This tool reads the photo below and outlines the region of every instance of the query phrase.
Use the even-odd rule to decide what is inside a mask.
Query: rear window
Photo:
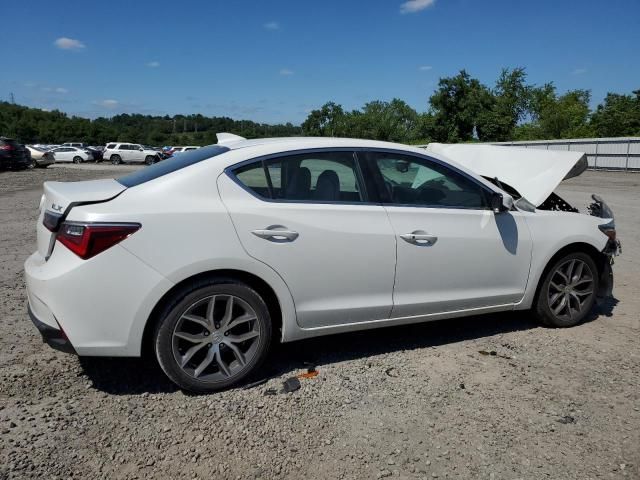
[[[108,144],[106,147],[106,149],[115,149],[116,145],[117,144],[111,143],[113,144]]]
[[[17,146],[17,142],[13,139],[7,138],[0,138],[0,145],[6,145]]]
[[[170,158],[137,171],[133,173],[117,179],[118,182],[127,187],[133,187],[173,172],[229,151],[229,148],[216,145],[212,145],[204,147]]]

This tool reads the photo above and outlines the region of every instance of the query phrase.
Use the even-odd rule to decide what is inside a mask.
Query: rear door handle
[[[399,235],[403,240],[416,245],[426,246],[430,246],[436,243],[438,239],[438,237],[420,230],[409,233]]]
[[[260,238],[268,240],[276,243],[289,242],[293,241],[299,237],[299,233],[294,231],[288,230],[284,227],[279,225],[275,225],[264,229],[253,230],[251,233],[255,235]]]

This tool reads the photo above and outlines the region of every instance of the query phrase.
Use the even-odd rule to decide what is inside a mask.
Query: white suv
[[[146,148],[139,144],[123,143],[114,142],[106,145],[103,155],[103,158],[115,165],[122,163],[144,163],[150,165],[160,160],[160,158],[157,151]]]

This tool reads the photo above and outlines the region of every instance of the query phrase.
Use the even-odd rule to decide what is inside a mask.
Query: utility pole
[[[183,133],[186,133],[186,118],[184,118],[183,121]]]
[[[176,131],[176,120],[174,116],[173,121],[173,133],[177,132]]]
[[[11,92],[10,95],[10,100],[11,104],[15,104],[15,97],[13,92]]]

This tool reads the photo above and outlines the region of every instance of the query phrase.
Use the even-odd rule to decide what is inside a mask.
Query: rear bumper
[[[60,244],[56,244],[54,251],[48,261],[37,251],[25,261],[25,277],[31,314],[39,323],[34,322],[43,335],[45,342],[55,348],[60,347],[67,348],[66,341],[79,356],[139,356],[144,328],[149,315],[159,299],[174,285],[119,245],[112,248],[88,260],[82,260]]]
[[[33,312],[30,304],[28,307],[28,312],[30,319],[41,335],[43,342],[47,344],[54,349],[67,353],[76,354],[75,350],[63,331],[50,326],[39,320]]]
[[[23,157],[17,157],[19,158],[11,157],[0,157],[0,168],[5,169],[26,168],[31,164],[31,160],[25,156]]]

